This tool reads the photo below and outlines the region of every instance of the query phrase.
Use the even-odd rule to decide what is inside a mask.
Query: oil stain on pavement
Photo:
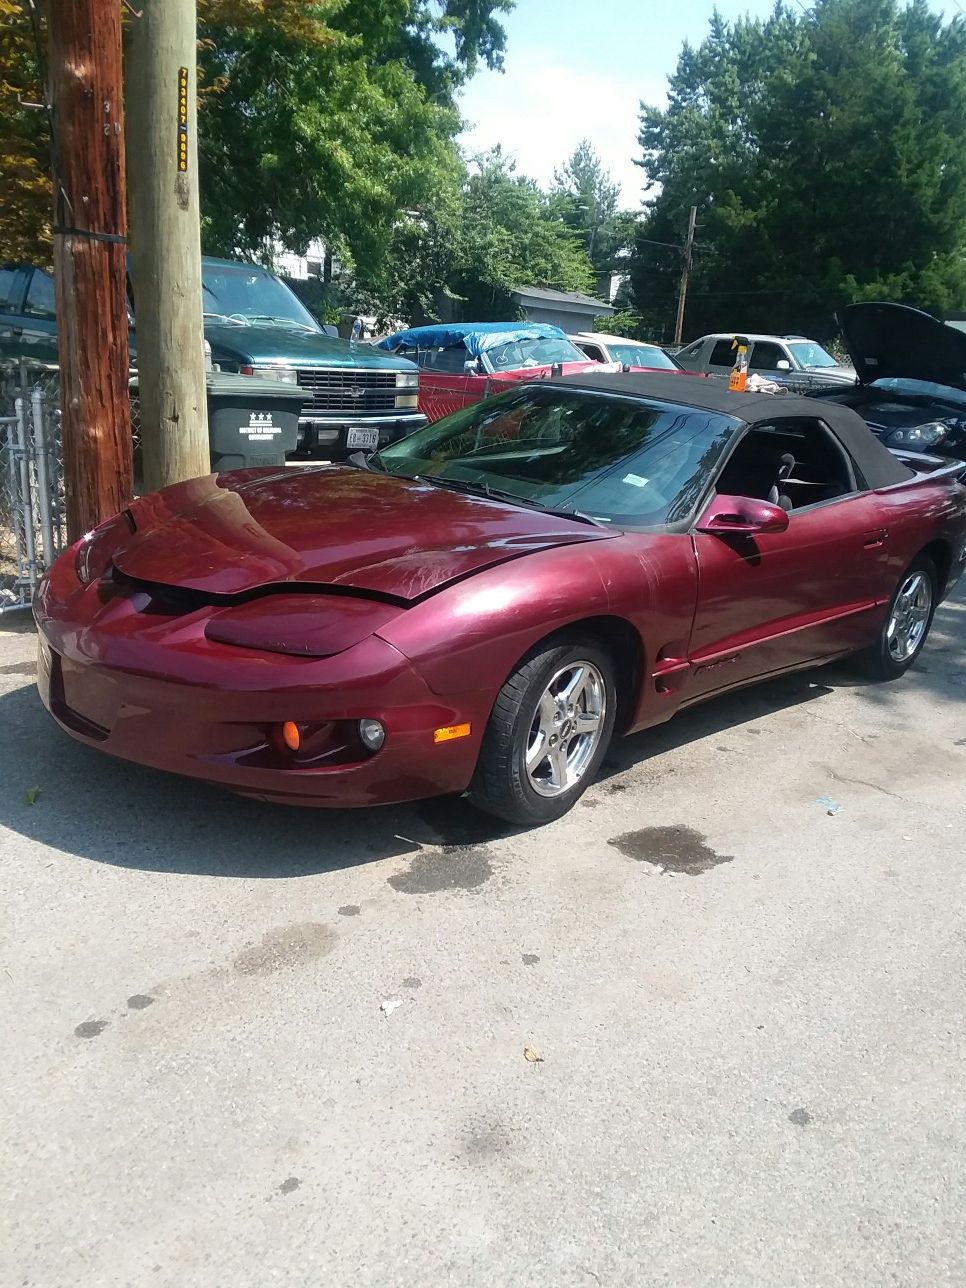
[[[608,843],[624,855],[636,861],[652,864],[669,873],[693,876],[702,874],[719,865],[733,861],[734,856],[717,854],[706,842],[702,834],[687,826],[669,826],[648,828],[627,832],[610,839]]]
[[[407,871],[388,877],[388,884],[397,891],[409,894],[423,894],[449,890],[466,890],[478,887],[492,876],[493,870],[484,847],[469,847],[438,851],[424,851],[413,858]]]
[[[246,949],[234,959],[234,968],[239,974],[252,976],[269,974],[283,968],[299,965],[326,955],[333,949],[338,937],[329,927],[319,923],[306,922],[291,924],[266,932],[259,943]]]
[[[74,1031],[75,1036],[80,1038],[89,1039],[100,1035],[108,1026],[109,1022],[105,1020],[93,1020],[83,1022],[77,1026]]]

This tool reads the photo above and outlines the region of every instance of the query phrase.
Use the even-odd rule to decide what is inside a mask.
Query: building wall
[[[322,278],[326,251],[325,243],[317,240],[309,244],[306,255],[300,256],[285,250],[275,255],[275,271],[282,277],[303,281]]]
[[[545,306],[521,306],[526,320],[557,325],[570,334],[593,330],[595,312],[589,309],[585,312],[557,309],[551,305]]]

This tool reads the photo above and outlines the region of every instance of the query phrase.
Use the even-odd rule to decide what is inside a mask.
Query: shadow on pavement
[[[513,834],[515,830],[473,809],[466,801],[448,798],[406,806],[351,810],[316,810],[275,806],[240,798],[204,784],[136,766],[76,743],[60,732],[43,709],[31,682],[0,697],[0,820],[9,830],[69,854],[135,869],[189,875],[284,878],[335,870],[382,858],[413,854],[421,845],[474,846]],[[861,686],[868,701],[885,705],[911,689],[953,702],[966,702],[966,603],[960,598],[942,606],[921,663],[896,685],[871,685],[846,664],[794,674],[728,695],[680,714],[668,723],[614,743],[601,776],[604,780],[675,748],[822,697],[841,687]],[[39,787],[35,805],[27,804],[26,794]]]

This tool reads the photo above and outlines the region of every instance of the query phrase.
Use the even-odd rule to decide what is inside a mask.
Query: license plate
[[[378,429],[374,428],[349,428],[347,432],[347,448],[374,450],[378,448],[379,436]]]

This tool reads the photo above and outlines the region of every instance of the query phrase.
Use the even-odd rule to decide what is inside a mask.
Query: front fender
[[[545,550],[482,572],[435,594],[380,629],[378,634],[411,660],[432,690],[441,695],[486,690],[494,697],[523,656],[539,641],[564,628],[592,618],[617,617],[629,623],[639,640],[642,682],[633,720],[635,726],[666,718],[677,702],[659,702],[651,676],[652,665],[663,656],[686,656],[697,596],[697,572],[690,537],[685,534],[625,534],[610,541]]]

